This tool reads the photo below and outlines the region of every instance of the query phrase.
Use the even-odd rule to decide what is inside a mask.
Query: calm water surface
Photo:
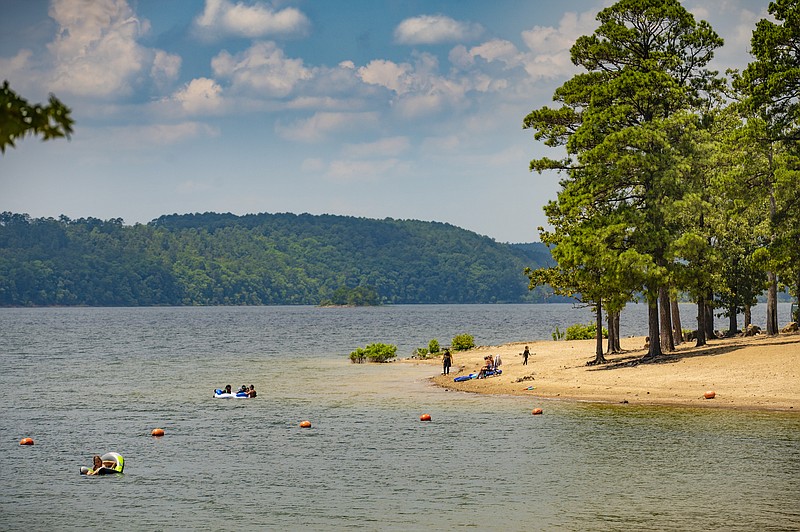
[[[351,365],[345,356],[354,349],[376,341],[396,344],[402,357],[436,337],[444,345],[456,334],[470,333],[480,345],[549,338],[554,328],[592,320],[589,312],[566,305],[481,305],[325,309],[298,307],[86,309],[0,309],[0,385],[8,392],[0,410],[0,530],[67,530],[87,528],[117,530],[217,529],[290,530],[800,530],[800,416],[794,414],[541,402],[529,398],[476,396],[434,389],[426,380],[434,370],[395,364]],[[126,457],[125,476],[81,478],[77,470],[96,454],[114,450]],[[215,400],[211,390],[224,385],[255,384],[260,396],[254,400]],[[645,309],[635,308],[623,315],[623,334],[646,334]],[[166,436],[157,440],[149,435],[153,427],[165,428]],[[25,435],[36,439],[32,448],[17,445]],[[433,423],[420,423],[420,413],[432,413]],[[545,416],[530,416],[534,406],[545,407]],[[313,421],[311,430],[297,427],[304,418]]]

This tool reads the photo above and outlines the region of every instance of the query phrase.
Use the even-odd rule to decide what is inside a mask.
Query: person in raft
[[[94,455],[93,458],[93,464],[92,469],[89,469],[86,473],[86,475],[98,475],[103,474],[109,472],[114,472],[115,468],[118,464],[114,461],[103,461],[100,455]]]
[[[528,346],[525,346],[524,350],[522,354],[523,358],[523,365],[527,365],[528,361],[528,356],[529,358],[530,354]]]
[[[224,393],[229,394],[231,394],[232,393],[232,389],[231,385],[226,385],[224,392]]]
[[[242,393],[246,394],[248,393],[248,389],[246,385],[242,385],[240,389],[239,389],[237,393]]]
[[[450,351],[446,348],[443,355],[443,375],[449,375],[450,370],[452,363],[452,357]]]
[[[98,454],[93,457],[93,464],[92,468],[85,474],[90,475],[95,475],[99,474],[99,472],[104,466],[102,459]]]
[[[254,385],[251,384],[249,390],[247,390],[248,397],[251,398],[255,398],[257,395],[255,390]]]

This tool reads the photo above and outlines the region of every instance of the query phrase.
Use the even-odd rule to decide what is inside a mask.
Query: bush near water
[[[568,341],[573,340],[584,340],[595,339],[596,337],[597,328],[595,323],[585,324],[575,324],[567,327],[564,338]],[[608,337],[608,332],[606,328],[602,328],[603,339]]]
[[[460,334],[456,336],[452,339],[451,348],[455,351],[463,351],[471,349],[475,346],[474,338],[472,335],[464,333],[466,334]]]
[[[396,357],[397,345],[378,343],[374,343],[366,346],[366,347],[357,349],[350,354],[350,360],[354,363],[362,363],[366,361],[379,363],[386,362]]]

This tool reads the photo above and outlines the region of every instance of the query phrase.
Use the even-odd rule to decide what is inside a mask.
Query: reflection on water
[[[0,408],[0,427],[7,441],[0,449],[0,513],[5,529],[196,529],[235,528],[307,530],[445,530],[464,527],[479,530],[798,530],[800,524],[800,415],[550,402],[532,404],[531,398],[479,396],[435,389],[424,379],[437,370],[406,365],[350,365],[344,354],[373,340],[403,344],[402,353],[433,338],[471,332],[481,344],[526,338],[526,322],[578,321],[567,307],[531,306],[395,307],[390,310],[288,308],[96,309],[0,310],[1,386],[13,391]],[[126,456],[126,474],[118,478],[85,478],[77,472],[94,454],[115,450]],[[260,396],[254,400],[223,401],[211,398],[212,389],[225,384],[255,384]],[[33,448],[16,445],[23,435],[37,440]],[[158,426],[167,430],[163,438],[152,438],[149,431]],[[530,416],[532,406],[543,406],[545,416]],[[313,421],[311,430],[297,427],[303,418]],[[421,413],[432,413],[432,423],[419,422]]]

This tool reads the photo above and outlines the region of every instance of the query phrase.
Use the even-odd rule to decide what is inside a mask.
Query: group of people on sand
[[[246,385],[242,385],[240,389],[234,393],[241,394],[247,394],[248,397],[253,398],[257,396],[256,391],[254,385],[250,384],[249,389]],[[225,390],[224,388],[224,393],[233,394],[231,385],[226,385]]]
[[[477,378],[485,378],[489,372],[499,372],[502,361],[500,355],[498,354],[493,357],[491,354],[484,357],[484,366],[480,369]],[[449,375],[452,364],[452,356],[448,348],[443,351],[443,370],[442,375]],[[523,357],[523,365],[527,365],[528,359],[531,354],[528,346],[525,346],[524,350],[521,354]]]
[[[492,355],[488,355],[484,357],[484,365],[479,372],[477,378],[484,378],[488,376],[489,372],[499,372],[499,366],[502,365],[502,361],[500,355],[498,354],[493,357]]]

